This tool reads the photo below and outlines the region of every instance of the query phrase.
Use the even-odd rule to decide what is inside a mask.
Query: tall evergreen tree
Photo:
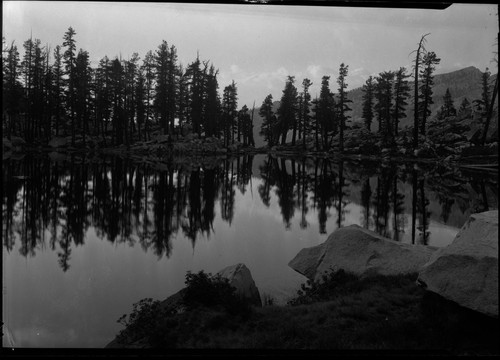
[[[170,51],[167,43],[164,39],[160,45],[159,45],[154,57],[156,74],[156,84],[154,102],[155,108],[160,120],[160,125],[163,131],[163,134],[170,134],[169,117],[169,106],[168,102],[169,98],[169,71]]]
[[[422,63],[423,67],[421,71],[422,84],[420,87],[420,93],[419,97],[421,101],[420,111],[421,125],[421,129],[420,131],[422,135],[425,135],[426,129],[426,122],[431,113],[430,106],[434,103],[432,98],[433,92],[432,87],[434,83],[433,81],[435,68],[436,65],[439,64],[440,60],[434,52],[428,52],[423,56]]]
[[[66,49],[63,55],[64,62],[65,68],[65,75],[67,76],[66,97],[66,108],[69,112],[71,124],[71,132],[72,146],[76,145],[75,144],[75,103],[76,99],[75,94],[75,78],[76,56],[76,41],[73,37],[77,34],[72,27],[69,27],[66,33],[64,34],[63,39],[64,40],[63,45]]]
[[[352,109],[347,105],[353,100],[348,99],[346,90],[348,85],[346,82],[346,78],[348,74],[348,65],[344,65],[342,62],[339,69],[339,75],[337,79],[337,84],[339,85],[338,92],[339,126],[339,151],[343,153],[344,147],[344,130],[350,116],[345,114]]]
[[[152,104],[154,97],[154,92],[156,75],[155,66],[155,57],[152,52],[153,51],[148,51],[143,61],[142,67],[144,72],[145,80],[145,108],[146,112],[145,119],[145,140],[149,139],[150,135],[149,126],[154,111],[153,110]]]
[[[364,121],[365,126],[368,131],[371,131],[371,126],[374,116],[373,112],[374,96],[374,89],[375,85],[373,81],[374,80],[372,76],[369,76],[362,88],[363,94],[363,108],[362,117]]]
[[[237,89],[236,84],[233,79],[232,83],[224,88],[222,104],[222,114],[224,125],[224,140],[225,146],[229,146],[230,142],[234,142],[234,127],[235,119],[237,115]]]
[[[489,83],[490,73],[487,67],[485,71],[485,72],[482,73],[481,80],[481,91],[482,89],[481,96],[482,104],[484,108],[484,112],[485,114],[488,108],[489,108],[490,98],[490,94]]]
[[[124,138],[124,100],[124,86],[123,82],[124,78],[123,69],[122,65],[119,59],[115,58],[111,63],[110,79],[111,87],[112,111],[112,119],[114,142],[117,145],[123,144]]]
[[[311,128],[310,123],[310,116],[311,96],[309,92],[309,88],[313,83],[307,78],[305,78],[302,83],[303,87],[303,91],[302,118],[302,143],[304,150],[306,147],[306,140],[307,136],[309,136]]]
[[[383,134],[386,143],[393,135],[391,116],[392,112],[392,95],[393,81],[395,73],[391,71],[383,71],[377,78],[376,92],[377,104],[374,106],[377,112],[379,123],[379,133]]]
[[[218,93],[218,83],[217,78],[218,72],[212,64],[206,76],[207,77],[206,84],[206,117],[204,126],[206,136],[214,136],[218,134],[218,120],[220,116],[220,99]]]
[[[276,124],[275,122],[276,118],[273,113],[273,99],[271,94],[268,94],[264,100],[259,110],[259,114],[263,119],[263,120],[259,134],[263,137],[265,142],[267,142],[269,149],[274,145],[274,136],[275,132]]]
[[[63,111],[63,100],[64,96],[63,91],[64,80],[63,78],[64,72],[62,67],[62,63],[63,59],[61,52],[61,48],[58,44],[54,50],[53,78],[53,89],[55,120],[55,132],[56,136],[59,136],[59,130],[61,123],[61,118]]]
[[[21,84],[19,80],[20,76],[20,60],[17,46],[12,43],[10,47],[6,50],[7,54],[6,58],[4,59],[3,76],[3,107],[4,111],[7,115],[7,122],[6,133],[9,140],[13,133],[16,133],[15,126],[18,120],[18,116],[20,109],[20,99],[22,95],[22,91]]]
[[[456,109],[454,106],[451,94],[449,90],[449,88],[448,87],[445,94],[443,97],[443,104],[440,109],[438,113],[438,119],[442,120],[446,118],[451,116],[455,116],[457,113]]]
[[[318,98],[316,109],[316,120],[320,130],[321,131],[323,150],[327,151],[329,146],[329,133],[332,132],[333,137],[338,131],[338,120],[335,116],[335,103],[334,98],[329,86],[329,82],[330,76],[323,76],[321,86],[319,100]]]
[[[415,150],[418,146],[418,140],[419,118],[420,113],[419,96],[419,75],[421,62],[424,55],[426,51],[425,46],[426,37],[429,33],[422,36],[419,42],[418,47],[414,52],[416,53],[413,68],[414,66],[414,114],[413,137],[413,147]]]
[[[297,116],[297,98],[298,96],[296,87],[294,86],[295,78],[294,76],[288,76],[282,96],[280,106],[278,110],[278,117],[280,125],[281,135],[281,144],[285,145],[288,131],[292,128]]]
[[[400,119],[406,118],[406,106],[409,104],[405,101],[410,97],[410,88],[407,79],[410,76],[406,74],[406,68],[402,67],[395,73],[394,94],[394,105],[392,115],[394,122],[394,135],[398,137],[399,123]]]
[[[75,95],[75,111],[78,123],[78,129],[82,132],[84,144],[86,140],[86,134],[88,131],[89,111],[90,93],[90,87],[91,77],[89,59],[89,53],[81,49],[80,50],[75,61],[74,79]]]
[[[203,83],[204,79],[202,70],[201,69],[201,62],[198,55],[196,60],[188,66],[186,70],[186,74],[189,79],[189,95],[190,101],[189,105],[190,111],[190,119],[193,128],[193,132],[200,136],[202,131],[202,123],[203,101]]]

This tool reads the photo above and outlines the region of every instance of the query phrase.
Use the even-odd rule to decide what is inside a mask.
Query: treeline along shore
[[[264,140],[265,145],[258,148],[261,152],[276,152],[368,155],[373,157],[436,158],[455,160],[472,156],[489,156],[488,162],[497,164],[498,134],[498,114],[496,102],[499,78],[485,69],[480,80],[481,94],[476,100],[463,97],[459,106],[454,105],[453,96],[448,88],[437,111],[430,111],[435,100],[433,96],[434,72],[441,60],[436,53],[425,48],[427,34],[421,37],[414,52],[412,69],[400,68],[394,71],[383,71],[377,76],[370,76],[362,88],[362,98],[353,102],[348,87],[349,66],[343,62],[339,67],[336,93],[331,88],[331,76],[323,75],[319,97],[312,99],[309,89],[313,82],[305,77],[297,88],[295,76],[287,76],[280,101],[274,102],[271,94],[267,95],[258,108],[238,105],[238,88],[234,80],[219,92],[218,69],[208,60],[197,58],[186,66],[179,62],[175,45],[170,45],[164,40],[155,51],[148,51],[142,60],[137,52],[127,59],[117,56],[112,59],[104,56],[95,67],[91,66],[89,53],[82,48],[77,51],[76,32],[71,26],[63,36],[61,46],[42,45],[42,40],[30,38],[23,43],[24,54],[21,59],[17,44],[3,39],[3,106],[2,121],[4,158],[12,153],[34,149],[51,151],[55,148],[68,151],[113,149],[126,152],[161,153],[217,153],[255,151],[256,135]],[[353,107],[362,107],[362,115],[352,119]],[[259,128],[254,131],[254,117],[260,120]],[[412,113],[412,125],[404,120]]]

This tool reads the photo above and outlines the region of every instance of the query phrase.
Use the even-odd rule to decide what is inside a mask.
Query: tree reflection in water
[[[57,252],[59,265],[65,272],[70,268],[72,248],[84,245],[86,232],[91,226],[101,240],[140,246],[145,251],[152,251],[159,257],[170,257],[172,252],[172,238],[180,231],[191,241],[193,248],[200,237],[209,238],[214,231],[213,225],[217,215],[216,206],[219,201],[221,219],[231,225],[235,214],[236,188],[244,196],[253,196],[252,179],[256,182],[257,193],[265,208],[270,208],[273,201],[279,206],[284,228],[293,231],[299,231],[292,226],[296,213],[300,231],[317,231],[321,234],[327,234],[327,224],[332,224],[334,228],[344,226],[347,216],[352,221],[350,203],[360,208],[359,225],[400,242],[406,229],[411,231],[411,243],[428,244],[431,236],[429,228],[431,219],[460,228],[470,213],[498,208],[497,174],[470,173],[457,169],[432,167],[422,168],[409,164],[385,164],[309,158],[288,159],[269,156],[262,159],[258,174],[252,173],[254,158],[250,154],[209,164],[189,167],[172,161],[163,164],[161,169],[117,157],[91,161],[84,156],[74,156],[63,162],[54,162],[44,157],[26,156],[22,161],[8,160],[3,162],[3,247],[8,252],[13,251],[16,239],[20,242],[19,251],[23,257],[35,256],[36,252],[47,247]],[[310,229],[310,213],[317,215],[318,229]],[[429,210],[431,206],[442,211],[435,214]],[[412,219],[411,230],[407,224],[410,215]]]

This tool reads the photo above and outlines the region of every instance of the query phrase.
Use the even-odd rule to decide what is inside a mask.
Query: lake
[[[250,270],[262,297],[271,297],[280,305],[295,295],[305,278],[286,265],[302,248],[321,244],[337,227],[357,224],[397,241],[441,247],[450,243],[471,213],[498,209],[498,176],[496,172],[474,172],[431,164],[353,161],[334,161],[317,158],[289,159],[259,155],[219,160],[206,158],[199,164],[177,159],[156,165],[115,157],[88,158],[78,155],[59,160],[39,154],[3,161],[3,309],[4,329],[3,346],[30,347],[104,347],[123,327],[116,322],[120,316],[132,311],[132,304],[144,298],[163,299],[183,288],[186,271],[203,271],[214,273],[230,265],[243,262]]]

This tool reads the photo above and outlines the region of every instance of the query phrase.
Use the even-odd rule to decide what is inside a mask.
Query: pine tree
[[[438,115],[438,119],[441,120],[451,116],[455,116],[457,113],[456,109],[455,109],[449,88],[448,87],[445,94],[443,97],[443,104],[440,109]]]
[[[303,148],[306,149],[306,139],[310,132],[310,123],[309,125],[310,117],[309,112],[311,99],[311,95],[309,93],[309,87],[313,84],[308,78],[304,79],[302,84],[303,86],[303,93],[302,116],[302,136]]]
[[[274,137],[276,125],[273,121],[273,119],[277,119],[273,115],[273,99],[271,94],[268,94],[264,100],[259,110],[259,114],[263,119],[263,120],[259,134],[262,136],[267,143],[270,149],[274,145]]]
[[[248,113],[248,107],[244,104],[242,108],[238,113],[238,121],[241,127],[241,131],[243,139],[243,145],[248,145],[250,136],[249,135],[250,120],[250,116]]]
[[[394,135],[398,137],[399,124],[399,120],[406,117],[406,106],[409,104],[405,101],[410,97],[410,88],[407,79],[410,76],[406,74],[406,70],[403,66],[395,73],[394,96],[394,105],[392,115],[394,122]]]
[[[119,59],[115,58],[111,63],[110,80],[111,86],[112,116],[112,120],[114,139],[114,143],[118,145],[122,144],[124,140],[123,138],[124,112],[124,103],[123,99],[124,93],[124,86],[123,82],[124,78],[124,74],[122,65]]]
[[[348,103],[353,102],[347,98],[346,89],[348,85],[346,82],[346,78],[348,74],[348,65],[344,65],[342,62],[339,69],[339,75],[337,79],[337,84],[339,85],[338,92],[339,124],[340,131],[339,134],[339,151],[343,153],[344,147],[344,129],[346,128],[346,124],[350,116],[345,114],[352,109],[348,107]]]
[[[135,94],[134,99],[135,97],[135,107],[137,115],[137,126],[138,138],[141,139],[142,137],[142,128],[146,118],[145,91],[146,93],[145,81],[146,83],[145,75],[142,67],[139,67],[138,69],[136,86],[134,90]]]
[[[387,143],[388,139],[393,137],[393,128],[391,119],[392,109],[392,90],[394,77],[395,73],[391,71],[384,71],[377,76],[376,93],[377,104],[375,106],[377,113],[379,124],[379,133],[383,134],[385,142]]]
[[[318,125],[321,132],[323,144],[323,150],[328,151],[329,142],[329,134],[331,131],[333,136],[337,133],[338,129],[338,119],[336,119],[334,110],[335,106],[335,103],[333,95],[329,87],[329,82],[330,76],[322,76],[322,82],[320,92],[320,96],[317,103],[316,110],[316,120]]]
[[[169,48],[167,43],[164,39],[160,45],[159,45],[154,57],[154,63],[156,74],[156,84],[154,98],[154,105],[160,121],[160,125],[163,131],[163,134],[170,134],[169,119],[169,108],[168,104],[169,96],[169,59],[170,57]]]
[[[151,117],[153,116],[152,102],[155,96],[154,93],[156,75],[155,66],[155,58],[152,51],[148,51],[143,61],[142,67],[144,72],[145,80],[145,109],[146,113],[145,118],[145,140],[148,140],[150,137],[149,125],[151,121]]]
[[[218,120],[220,116],[220,99],[218,93],[218,84],[217,80],[218,70],[216,70],[212,64],[207,75],[206,86],[206,117],[204,126],[206,136],[214,136],[218,134],[219,128]]]
[[[363,94],[363,110],[362,117],[364,121],[365,126],[368,131],[371,131],[371,126],[374,116],[373,112],[374,94],[374,89],[375,85],[373,81],[373,77],[369,76],[362,88]]]
[[[420,133],[425,136],[426,130],[426,119],[431,115],[430,106],[434,103],[432,98],[433,92],[432,88],[433,84],[433,74],[435,69],[435,65],[439,64],[440,60],[434,52],[428,52],[423,56],[422,63],[423,67],[421,71],[422,83],[420,87],[420,92],[419,99],[421,100],[420,105],[419,113],[421,120],[421,129]]]
[[[281,144],[285,145],[288,131],[292,128],[296,120],[297,112],[297,98],[298,96],[296,87],[294,86],[295,78],[294,76],[288,76],[282,96],[280,106],[278,110],[278,117],[280,125],[281,135]]]
[[[63,85],[64,81],[63,77],[62,60],[61,48],[58,44],[54,50],[53,78],[53,88],[55,119],[55,132],[56,136],[59,136],[59,130],[61,123],[61,117],[63,110]]]
[[[229,146],[230,142],[234,143],[234,126],[235,118],[237,115],[237,89],[235,83],[233,79],[232,84],[225,87],[223,92],[222,109],[222,114],[224,125],[224,140],[225,146]]]
[[[19,52],[13,42],[8,49],[6,58],[4,59],[3,76],[3,108],[8,117],[8,122],[6,130],[7,136],[10,140],[11,135],[16,133],[15,126],[17,122],[20,109],[20,99],[22,95],[22,91],[21,84],[19,80],[20,74],[20,63]]]
[[[414,115],[413,138],[413,147],[415,150],[418,146],[418,139],[419,117],[420,113],[419,96],[419,77],[420,67],[422,60],[423,55],[426,51],[425,46],[425,39],[429,34],[429,33],[422,36],[419,42],[418,48],[414,51],[416,54],[413,67],[414,67],[414,98],[413,96],[414,104]]]
[[[80,49],[75,61],[74,79],[75,95],[75,112],[78,122],[78,127],[80,131],[82,131],[84,144],[86,140],[86,134],[88,131],[89,109],[90,87],[91,78],[90,71],[89,56],[88,52]]]
[[[72,146],[76,145],[75,144],[75,100],[76,102],[75,93],[75,80],[76,46],[76,42],[74,38],[76,33],[72,27],[69,27],[63,38],[64,40],[63,45],[66,49],[63,55],[65,68],[65,73],[67,77],[66,98],[66,107],[69,111],[71,124],[71,132]]]
[[[486,68],[485,72],[482,73],[481,80],[481,87],[482,91],[481,96],[482,104],[484,108],[484,114],[488,110],[490,101],[490,100],[489,79],[490,75],[488,68]]]

